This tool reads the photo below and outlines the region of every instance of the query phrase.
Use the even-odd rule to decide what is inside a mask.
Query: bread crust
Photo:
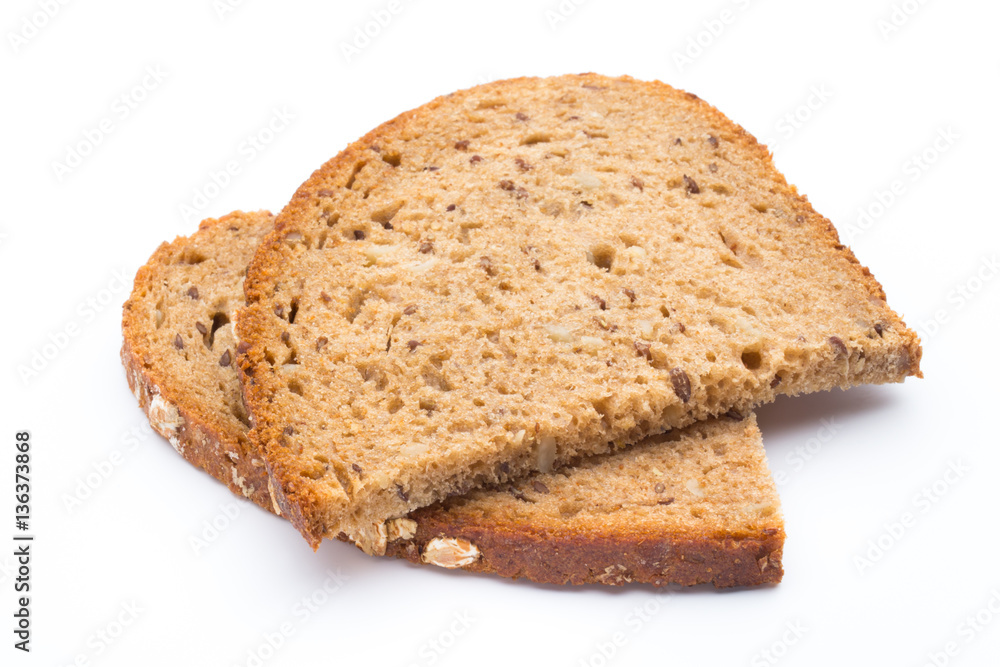
[[[247,307],[239,317],[247,347],[239,359],[245,403],[257,418],[252,436],[265,455],[281,507],[288,512],[299,531],[315,547],[324,536],[334,536],[338,530],[327,524],[329,514],[351,512],[351,500],[344,490],[319,489],[302,478],[299,461],[280,445],[282,425],[270,422],[264,415],[277,386],[267,373],[254,374],[254,369],[263,367],[265,352],[262,341],[253,335],[266,330],[268,289],[282,272],[281,246],[287,234],[296,230],[299,219],[308,218],[315,194],[323,189],[341,187],[351,165],[362,159],[362,154],[385,138],[400,132],[421,117],[430,114],[452,97],[469,94],[462,91],[436,99],[418,108],[403,113],[365,135],[311,174],[279,216],[274,231],[263,241],[251,263],[245,284]],[[758,156],[773,181],[775,191],[791,196],[799,207],[794,211],[812,231],[814,245],[825,247],[851,267],[854,278],[871,299],[884,303],[884,291],[871,273],[840,240],[831,222],[814,210],[809,202],[775,169],[768,149],[711,105],[692,94],[679,91],[659,81],[643,82],[622,76],[621,80],[642,88],[645,93],[675,100],[682,94],[694,110],[727,129],[746,150]],[[828,385],[844,387],[871,382],[899,381],[910,375],[920,377],[921,348],[917,337],[896,314],[886,309],[894,340],[868,342],[851,352],[851,361],[867,359],[868,364],[850,364],[847,372],[835,349],[816,361],[815,372],[830,380]],[[480,93],[537,79],[528,77],[492,83],[475,89]],[[584,74],[577,77],[582,84],[605,85],[615,80],[593,74]],[[786,387],[762,391],[756,403],[770,401]],[[753,407],[749,400],[732,407],[744,412]],[[331,239],[328,244],[343,242],[339,239]]]
[[[214,424],[212,419],[205,419],[200,410],[189,405],[185,398],[173,395],[169,382],[162,383],[155,372],[143,365],[141,357],[126,340],[122,346],[120,355],[129,386],[154,429],[171,443],[187,461],[227,486],[234,494],[248,499],[272,513],[277,513],[267,488],[269,482],[265,466],[252,466],[253,453],[243,448]],[[150,409],[156,396],[175,405],[183,423],[176,428],[165,428],[157,424]],[[237,461],[228,459],[226,452],[239,452]]]
[[[783,528],[768,528],[743,536],[709,533],[682,533],[588,534],[540,530],[535,526],[521,522],[489,526],[453,519],[442,521],[442,514],[425,508],[410,514],[419,527],[413,539],[389,542],[386,554],[419,564],[428,542],[436,538],[465,539],[476,547],[481,555],[475,562],[462,568],[467,571],[494,574],[513,579],[523,578],[539,583],[562,585],[639,583],[657,586],[711,584],[718,588],[779,583],[783,577],[782,552],[785,535]]]

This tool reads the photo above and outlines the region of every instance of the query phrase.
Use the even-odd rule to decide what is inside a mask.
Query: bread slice
[[[250,423],[241,399],[236,372],[236,344],[233,328],[235,313],[243,305],[242,284],[249,258],[265,234],[273,228],[274,218],[268,211],[251,213],[235,212],[221,218],[202,221],[198,233],[162,244],[136,274],[132,294],[123,307],[121,358],[129,385],[154,429],[169,441],[182,456],[228,486],[233,491],[264,507],[273,507],[263,460],[247,437]]]
[[[411,560],[551,583],[714,583],[717,587],[779,582],[784,534],[776,491],[768,472],[759,433],[752,417],[744,422],[721,420],[696,425],[607,456],[590,458],[557,473],[539,474],[495,490],[474,491],[390,523],[389,553]],[[129,384],[153,425],[185,458],[263,508],[279,513],[270,496],[266,471],[250,440],[233,359],[232,315],[242,300],[243,273],[256,245],[273,226],[271,214],[237,212],[216,220],[206,220],[195,234],[161,246],[137,275],[133,292],[124,309],[122,358]]]
[[[546,474],[538,473],[497,490],[477,490],[410,513],[409,518],[390,521],[390,536],[405,528],[413,532],[413,538],[388,542],[387,553],[414,561],[486,572],[551,584],[622,584],[628,582],[690,585],[710,582],[718,587],[741,586],[780,582],[783,574],[781,561],[784,533],[778,496],[769,473],[754,415],[745,420],[714,419],[647,439],[630,448],[580,461],[577,465]]]
[[[706,102],[661,83],[588,75],[502,81],[447,95],[383,124],[321,167],[301,186],[255,254],[244,285],[248,304],[237,320],[245,401],[281,507],[312,545],[343,532],[374,554],[385,549],[385,521],[456,493],[542,470],[734,409],[742,414],[776,396],[869,383],[895,382],[919,373],[920,342],[889,307],[879,284],[840,241],[834,229],[776,170],[765,147]]]

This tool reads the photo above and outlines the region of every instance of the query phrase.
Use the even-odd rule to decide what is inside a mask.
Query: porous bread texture
[[[684,429],[649,438],[631,448],[582,460],[576,465],[546,474],[538,473],[496,490],[477,490],[410,513],[415,536],[388,543],[387,553],[414,561],[449,566],[452,553],[468,554],[461,568],[554,584],[621,584],[630,582],[691,585],[712,582],[717,588],[780,582],[784,530],[778,495],[770,475],[754,415],[738,423],[725,418],[698,423]]]
[[[447,95],[383,124],[320,168],[302,185],[256,253],[245,283],[248,306],[240,315],[242,387],[281,508],[315,548],[322,537],[344,533],[372,554],[385,549],[385,521],[456,493],[555,466],[733,409],[741,413],[776,396],[919,376],[920,341],[885,303],[882,287],[839,240],[834,229],[775,169],[766,148],[704,101],[663,84],[590,75],[502,81]]]
[[[123,307],[123,343],[121,355],[129,385],[155,430],[166,438],[182,456],[228,486],[234,492],[273,510],[264,461],[248,439],[249,421],[243,405],[235,366],[237,345],[232,324],[237,310],[243,305],[242,285],[247,263],[262,238],[274,227],[274,217],[267,211],[248,213],[237,211],[221,218],[202,221],[197,233],[161,245],[137,273],[131,295]]]
[[[768,472],[759,432],[752,417],[742,423],[726,420],[703,423],[649,439],[628,450],[585,460],[552,474],[539,475],[493,490],[477,490],[421,510],[388,524],[389,553],[420,562],[549,583],[620,583],[747,585],[778,582],[781,577],[781,552],[784,536],[777,495]],[[274,512],[265,469],[250,441],[234,364],[219,362],[236,348],[230,325],[222,322],[242,299],[243,271],[258,241],[274,226],[270,213],[236,213],[204,222],[196,233],[161,246],[137,274],[133,292],[124,309],[122,358],[128,381],[155,428],[189,461],[209,472],[233,491]]]

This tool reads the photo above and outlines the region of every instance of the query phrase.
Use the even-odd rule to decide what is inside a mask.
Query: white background
[[[907,2],[891,32],[892,0],[803,3],[792,0],[636,3],[606,0],[562,4],[566,19],[553,22],[559,3],[408,0],[350,61],[341,49],[387,0],[346,3],[244,1],[220,16],[221,2],[68,2],[46,19],[35,0],[6,0],[0,13],[0,196],[0,268],[4,288],[0,510],[0,664],[244,665],[285,622],[293,632],[261,664],[831,665],[860,664],[924,665],[995,665],[1000,651],[997,400],[998,288],[997,139],[998,4],[983,1]],[[787,528],[784,583],[776,587],[735,591],[541,586],[369,558],[347,545],[328,543],[316,555],[286,523],[235,498],[147,431],[118,361],[121,310],[133,273],[161,241],[194,231],[198,219],[240,208],[278,210],[313,169],[376,124],[435,96],[495,78],[583,71],[660,79],[701,95],[775,149],[778,166],[838,228],[885,287],[890,302],[923,337],[925,380],[780,401],[759,411],[769,460],[779,474]],[[33,435],[33,653],[12,650],[13,435],[26,427]],[[21,377],[35,354],[72,324],[77,331],[34,377]],[[112,130],[69,172],[56,166],[103,121]],[[276,110],[295,117],[252,157],[243,142],[266,127]],[[200,553],[190,543],[229,507],[239,513]],[[230,159],[241,171],[203,201],[195,201]],[[917,496],[938,482],[933,504]],[[313,595],[322,602],[306,612],[300,601]],[[625,641],[605,659],[615,632]],[[909,513],[912,525],[889,531]],[[944,482],[953,464],[966,470]],[[90,494],[71,508],[66,498]]]

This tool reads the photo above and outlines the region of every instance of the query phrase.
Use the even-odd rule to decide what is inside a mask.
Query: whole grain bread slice
[[[778,496],[770,475],[754,415],[745,420],[713,419],[646,439],[633,447],[586,459],[551,473],[538,473],[495,490],[476,490],[412,512],[408,518],[389,521],[390,538],[402,530],[414,533],[409,539],[388,541],[386,553],[414,561],[456,567],[553,584],[621,584],[629,582],[690,585],[710,582],[718,587],[741,586],[780,582],[783,574],[781,559],[785,534]]]
[[[385,548],[385,521],[458,492],[560,464],[734,409],[741,413],[774,397],[866,383],[896,382],[919,373],[920,341],[886,304],[881,286],[840,241],[834,229],[776,170],[765,147],[706,102],[661,83],[588,75],[502,81],[447,95],[383,124],[321,167],[302,185],[254,256],[245,284],[248,306],[238,317],[245,401],[282,510],[312,544],[343,532],[374,554]]]
[[[415,561],[553,583],[714,583],[717,587],[779,582],[784,534],[776,491],[770,477],[754,418],[741,422],[726,420],[699,424],[609,455],[591,458],[548,475],[538,474],[495,490],[479,490],[421,510],[389,524],[389,553]],[[122,359],[129,384],[153,425],[186,459],[258,505],[280,514],[270,495],[265,467],[250,441],[233,359],[236,348],[230,320],[241,302],[244,270],[257,244],[274,225],[269,212],[235,213],[204,222],[194,235],[163,244],[137,274],[132,294],[124,306]]]
[[[162,244],[136,274],[132,293],[123,307],[121,358],[129,386],[153,427],[186,459],[239,493],[261,506],[276,509],[269,494],[267,472],[263,460],[248,437],[250,422],[240,395],[236,370],[236,342],[232,325],[237,311],[243,304],[242,285],[248,261],[262,238],[273,228],[274,216],[266,211],[247,213],[238,211],[217,219],[204,220],[195,234]]]

